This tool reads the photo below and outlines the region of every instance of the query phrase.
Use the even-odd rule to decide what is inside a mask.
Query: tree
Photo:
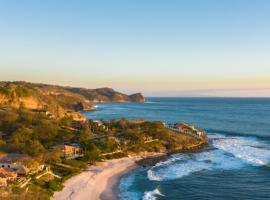
[[[52,163],[56,163],[61,162],[61,158],[62,152],[60,148],[55,148],[51,150],[46,152],[44,156],[44,161],[47,162]]]
[[[57,135],[58,142],[62,143],[69,142],[70,142],[74,137],[75,136],[74,131],[67,129],[60,129],[58,132],[58,137]]]
[[[77,137],[78,142],[83,143],[85,143],[90,140],[93,135],[92,131],[91,131],[89,126],[87,122],[86,125],[85,123],[82,127],[82,129],[80,129]]]
[[[12,149],[9,150],[14,151],[20,153],[26,153],[31,155],[35,157],[40,157],[45,150],[43,146],[38,140],[33,137],[33,132],[32,130],[28,128],[23,127],[18,129],[12,134],[12,135],[9,142],[10,145],[8,146]]]
[[[82,159],[85,161],[87,161],[91,163],[94,163],[96,161],[100,161],[102,157],[101,155],[101,151],[99,149],[93,142],[89,141],[84,145],[84,155]]]
[[[37,140],[29,140],[31,141],[27,142],[28,149],[26,150],[26,154],[27,153],[35,157],[42,157],[44,152],[45,152],[45,149],[41,143]]]
[[[26,153],[27,149],[29,149],[29,146],[27,146],[27,142],[31,141],[32,139],[32,130],[28,128],[22,127],[13,132],[9,141],[10,147],[11,147],[11,151],[19,152],[24,153]]]
[[[60,124],[60,125],[70,127],[72,126],[72,122],[73,120],[71,116],[66,116],[62,118],[61,117]]]
[[[91,163],[95,163],[96,161],[100,161],[102,159],[101,154],[99,149],[93,149],[95,150],[88,151],[87,150],[84,154],[83,160],[86,161],[90,162]]]

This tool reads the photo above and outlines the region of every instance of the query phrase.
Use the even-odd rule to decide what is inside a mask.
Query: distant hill
[[[116,91],[110,88],[91,89],[67,87],[52,85],[31,83],[25,82],[0,82],[0,106],[7,106],[18,107],[23,106],[29,109],[41,109],[50,111],[53,115],[63,115],[67,111],[71,111],[94,110],[93,102],[144,102],[144,97],[140,93],[131,95],[127,95]]]
[[[70,91],[79,94],[83,96],[92,102],[144,102],[145,100],[142,94],[140,93],[133,94],[131,95],[127,95],[116,91],[111,88],[103,88],[95,89],[75,88],[68,88],[66,89]]]

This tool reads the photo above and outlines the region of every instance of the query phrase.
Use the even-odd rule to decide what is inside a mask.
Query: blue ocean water
[[[164,200],[178,199],[201,200],[206,200],[210,199],[217,200],[239,199],[252,200],[270,199],[270,98],[148,98],[146,103],[109,103],[97,104],[97,111],[84,113],[87,117],[94,119],[110,119],[124,117],[131,119],[134,118],[142,118],[150,120],[162,120],[171,123],[179,121],[184,121],[205,130],[209,136],[210,140],[209,146],[202,151],[196,153],[184,154],[176,154],[170,157],[167,161],[158,163],[155,166],[146,168],[139,168],[122,177],[118,187],[119,191],[119,198],[125,200],[136,200],[140,199],[147,200],[157,199]]]

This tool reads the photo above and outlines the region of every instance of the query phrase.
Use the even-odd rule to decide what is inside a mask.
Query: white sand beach
[[[136,168],[135,158],[131,158],[127,158],[115,159],[100,163],[94,166],[91,166],[88,171],[85,171],[71,178],[64,183],[64,188],[62,191],[55,193],[52,199],[55,200],[113,200],[118,199],[114,191],[114,187],[118,180],[123,174],[132,169]]]

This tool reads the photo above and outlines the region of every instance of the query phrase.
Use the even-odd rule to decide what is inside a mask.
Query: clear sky
[[[92,88],[108,86],[127,93],[142,92],[147,96],[270,96],[270,0],[106,0],[42,0],[0,0],[0,80],[21,80]]]

